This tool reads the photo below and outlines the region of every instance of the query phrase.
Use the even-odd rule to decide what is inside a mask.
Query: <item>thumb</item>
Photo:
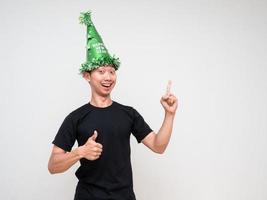
[[[95,141],[98,135],[97,131],[95,129],[94,134],[89,138],[94,141]]]

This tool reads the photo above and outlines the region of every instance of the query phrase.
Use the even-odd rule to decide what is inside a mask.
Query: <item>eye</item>
[[[104,72],[104,70],[102,69],[98,69],[98,72],[101,74],[105,73]]]
[[[114,75],[116,73],[114,72],[116,71],[112,70],[111,69],[110,74]]]

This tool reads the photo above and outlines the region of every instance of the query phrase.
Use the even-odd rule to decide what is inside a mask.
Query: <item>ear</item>
[[[83,72],[83,78],[88,82],[90,82],[90,73],[88,72]]]

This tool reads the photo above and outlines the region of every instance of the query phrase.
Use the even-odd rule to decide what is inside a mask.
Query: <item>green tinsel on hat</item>
[[[82,12],[79,18],[81,24],[83,24],[87,26],[87,35],[86,40],[87,38],[86,53],[86,62],[81,65],[80,71],[81,73],[83,72],[90,71],[99,67],[109,65],[115,68],[116,71],[119,68],[120,64],[119,58],[117,58],[114,56],[110,56],[103,42],[101,37],[98,33],[94,25],[91,20],[91,14],[88,10],[88,12]]]

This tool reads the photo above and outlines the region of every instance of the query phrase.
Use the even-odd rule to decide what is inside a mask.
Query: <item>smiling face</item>
[[[90,72],[85,72],[83,75],[84,78],[89,82],[91,87],[92,93],[97,95],[100,96],[105,97],[109,96],[116,83],[116,72],[114,68],[110,66],[102,66],[93,70],[89,73]]]

